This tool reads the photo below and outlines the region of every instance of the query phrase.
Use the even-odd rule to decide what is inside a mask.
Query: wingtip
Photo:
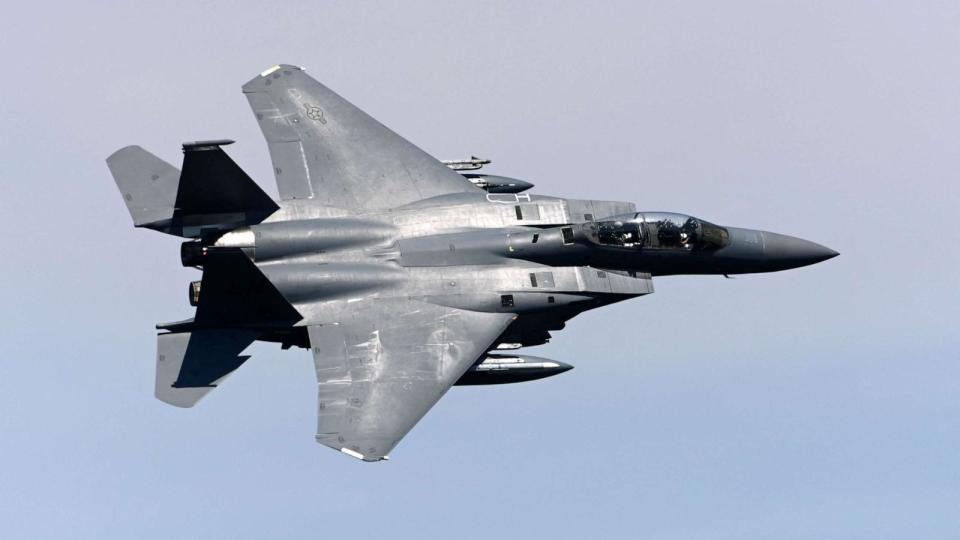
[[[364,460],[364,455],[359,452],[345,447],[340,448],[340,452],[360,460]]]
[[[343,447],[340,448],[340,452],[357,459],[366,462],[388,461],[390,459],[388,455],[378,456],[367,456],[357,451],[350,448]]]
[[[112,153],[106,158],[106,162],[109,164],[121,158],[125,155],[135,152],[144,151],[142,147],[138,145],[128,145],[116,150]]]
[[[281,65],[278,64],[268,68],[260,73],[260,77],[266,77],[270,75],[272,73],[276,71],[281,69]]]
[[[298,70],[305,71],[304,67],[291,64],[277,64],[268,68],[260,73],[260,77],[264,78],[282,69],[294,69]]]
[[[276,64],[264,70],[250,80],[242,86],[242,90],[246,93],[264,91],[266,86],[272,85],[272,79],[276,79],[282,76],[288,76],[298,71],[305,71],[304,67],[290,64]]]

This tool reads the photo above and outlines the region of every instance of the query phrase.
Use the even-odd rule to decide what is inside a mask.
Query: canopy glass
[[[685,250],[702,249],[715,249],[729,244],[729,234],[727,230],[711,223],[689,216],[681,214],[658,212],[647,212],[615,216],[588,224],[588,236],[598,244],[624,248],[681,249]]]

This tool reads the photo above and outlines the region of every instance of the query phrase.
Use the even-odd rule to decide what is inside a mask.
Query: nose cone
[[[824,261],[838,255],[836,251],[816,243],[795,237],[763,231],[728,227],[729,235],[729,244],[715,252],[711,261],[712,273],[737,274],[771,272],[801,267]]]
[[[799,238],[770,232],[762,232],[764,259],[770,264],[781,269],[795,268],[814,264],[838,256],[837,252],[820,244]]]

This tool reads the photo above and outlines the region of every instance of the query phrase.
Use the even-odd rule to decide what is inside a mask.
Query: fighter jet
[[[181,171],[137,146],[124,147],[106,160],[135,225],[186,239],[180,251],[182,265],[202,270],[202,277],[188,286],[189,303],[197,309],[190,320],[158,324],[155,396],[177,407],[192,407],[249,358],[241,353],[255,340],[311,349],[318,383],[317,442],[368,463],[382,460],[452,386],[512,383],[553,376],[572,368],[566,363],[515,352],[521,348],[543,344],[578,313],[654,292],[652,277],[678,274],[723,275],[778,271],[810,265],[838,255],[817,243],[770,232],[723,226],[685,214],[637,210],[631,202],[568,199],[530,194],[530,182],[474,172],[490,161],[477,158],[444,162],[433,158],[294,66],[277,64],[241,87],[267,142],[280,197],[275,202],[222,150],[231,140],[186,142]]]

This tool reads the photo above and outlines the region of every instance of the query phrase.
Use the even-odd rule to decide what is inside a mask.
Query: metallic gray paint
[[[122,148],[106,160],[136,225],[190,238],[182,250],[184,265],[203,267],[203,280],[190,288],[198,310],[195,319],[159,325],[156,397],[177,406],[191,407],[248,358],[240,354],[254,339],[312,349],[318,381],[318,442],[364,461],[381,460],[452,385],[530,381],[568,371],[569,364],[521,355],[495,355],[488,351],[543,344],[578,313],[653,292],[652,276],[674,274],[725,274],[773,271],[812,264],[837,254],[813,242],[768,232],[710,226],[691,217],[670,214],[726,239],[673,245],[679,232],[662,219],[657,235],[625,242],[598,234],[597,221],[608,215],[627,221],[641,219],[633,203],[566,199],[521,193],[533,184],[505,177],[473,174],[466,177],[452,170],[476,170],[489,160],[437,161],[295,67],[281,64],[264,72],[242,87],[268,144],[282,201],[273,203],[221,149],[229,140],[185,143],[184,173],[137,147]]]

